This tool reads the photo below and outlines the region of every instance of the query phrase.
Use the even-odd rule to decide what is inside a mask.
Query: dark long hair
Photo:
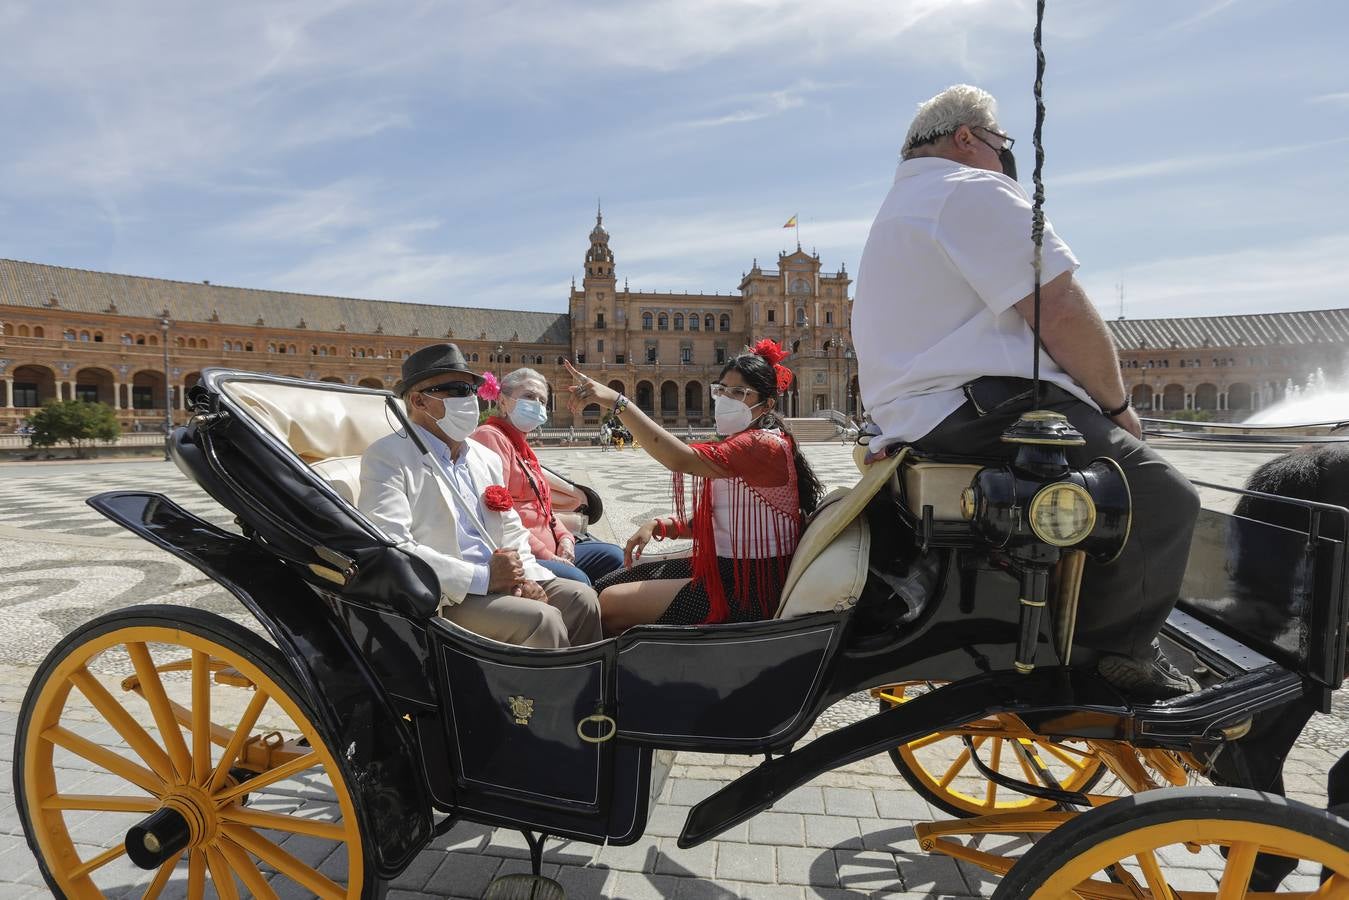
[[[771,399],[780,402],[775,369],[763,357],[753,353],[743,353],[731,359],[720,372],[719,381],[728,371],[735,371],[740,374],[748,386],[758,394],[762,402]],[[797,482],[800,509],[807,515],[816,509],[823,494],[823,489],[813,470],[801,453],[794,437],[790,441]],[[776,427],[791,435],[775,408],[758,416],[753,423],[753,427]]]

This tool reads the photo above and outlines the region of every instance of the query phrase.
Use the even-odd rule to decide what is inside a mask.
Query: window
[[[45,330],[43,326],[34,326],[33,331],[33,337],[41,339],[41,338],[45,338]]]
[[[657,348],[654,346],[648,346],[646,349],[646,361],[649,363],[655,363],[657,360]]]
[[[681,363],[686,364],[692,364],[692,347],[681,347]]]
[[[18,336],[22,337],[26,337],[30,336],[30,328],[26,325],[18,325]]]
[[[769,308],[767,311],[767,323],[775,323],[775,309]]]
[[[63,332],[63,339],[65,340],[72,341],[76,340],[76,332],[72,329],[68,329]]]
[[[653,326],[653,315],[649,312],[644,312],[642,315],[642,328],[645,330],[651,330]]]
[[[726,360],[726,349],[723,347],[717,347],[715,350],[715,364],[720,365],[725,364]]]
[[[707,314],[704,318],[704,329],[709,332],[715,330],[715,321],[713,315]]]
[[[95,332],[93,336],[93,341],[98,343],[104,342],[104,336],[102,332]]]
[[[479,354],[474,352],[471,356],[471,361],[477,363],[475,362],[479,362]]]
[[[825,315],[825,325],[833,325],[833,316],[832,311],[826,311],[824,315]]]
[[[254,352],[254,347],[251,341],[246,343],[245,348],[244,348],[246,352]]]
[[[87,402],[98,402],[98,390],[96,385],[82,384],[77,383],[75,387],[75,399]]]
[[[598,329],[604,329],[606,328],[604,312],[598,312],[596,318],[596,323],[595,327]]]
[[[584,365],[586,362],[586,353],[578,353],[576,356],[576,365]]]
[[[677,313],[674,317],[674,321],[673,326],[675,331],[683,331],[685,319],[683,314]]]
[[[89,342],[91,339],[91,334],[87,331],[81,331],[80,333],[79,340],[83,342]]]
[[[120,338],[120,342],[125,345],[129,345],[133,343],[133,339],[131,335],[127,333],[123,333]]]
[[[13,387],[13,398],[15,407],[27,408],[38,406],[38,389],[36,383],[22,382],[14,382]]]
[[[604,354],[604,340],[597,340],[597,353]]]
[[[806,322],[806,313],[804,307],[798,306],[796,309],[796,317],[795,321],[797,325],[804,325]]]
[[[699,331],[700,320],[698,314],[691,314],[688,319],[688,327],[690,331]]]
[[[657,323],[657,330],[668,330],[669,322],[669,316],[665,313],[658,314]]]
[[[720,318],[720,325],[719,330],[722,332],[730,332],[730,316],[727,314],[722,314]]]
[[[138,410],[153,409],[153,388],[146,386],[133,386],[132,391],[132,408]]]
[[[626,363],[626,354],[622,353],[617,353],[615,356],[615,360],[617,364],[622,365]]]
[[[223,351],[228,352],[232,350],[233,348],[232,342],[228,340],[224,340],[222,344]]]

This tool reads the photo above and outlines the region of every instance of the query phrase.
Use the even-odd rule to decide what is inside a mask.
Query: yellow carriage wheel
[[[915,791],[937,807],[957,817],[970,817],[1010,811],[1031,812],[1054,808],[1055,802],[1033,797],[1003,787],[985,778],[973,764],[971,746],[987,766],[1003,775],[1038,786],[1048,786],[1051,779],[1065,790],[1089,792],[1107,772],[1102,760],[1086,743],[1053,741],[1033,734],[1016,716],[1000,715],[972,722],[955,730],[938,732],[891,749],[889,755],[898,772]],[[909,682],[872,690],[884,711],[937,686],[935,682]]]
[[[1262,897],[1271,900],[1332,900],[1349,896],[1349,820],[1280,796],[1230,788],[1178,788],[1152,791],[1126,797],[1084,813],[1051,832],[1027,852],[1002,881],[994,895],[995,900],[1058,900],[1070,897],[1085,900],[1231,900]]]
[[[85,624],[68,636],[47,656],[31,683],[18,720],[15,767],[16,800],[30,847],[55,895],[84,900],[110,894],[155,898],[173,882],[193,900],[205,896],[208,881],[217,897],[300,895],[335,900],[365,896],[374,885],[350,791],[333,753],[314,724],[313,709],[278,650],[242,626],[207,612],[174,606],[145,606],[120,611]]]

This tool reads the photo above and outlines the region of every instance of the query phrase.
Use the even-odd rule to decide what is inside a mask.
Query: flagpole
[[[796,220],[795,229],[795,233],[798,252],[801,247],[800,243],[799,230],[799,214],[793,218],[797,219]]]

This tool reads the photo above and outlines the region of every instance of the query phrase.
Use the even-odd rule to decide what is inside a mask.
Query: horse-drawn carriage
[[[102,871],[123,853],[154,874],[145,896],[156,896],[181,863],[196,897],[209,879],[220,896],[275,896],[277,879],[321,898],[374,896],[436,836],[462,820],[525,832],[537,867],[545,836],[624,845],[638,840],[677,749],[760,756],[764,761],[691,809],[678,843],[693,847],[748,819],[823,772],[891,750],[913,787],[963,819],[920,827],[920,843],[1005,875],[997,897],[1238,897],[1294,866],[1330,875],[1315,897],[1349,896],[1349,823],[1322,810],[1242,788],[1269,789],[1307,716],[1325,708],[1346,674],[1345,545],[1322,534],[1340,507],[1280,499],[1306,512],[1307,529],[1294,530],[1205,510],[1199,524],[1183,599],[1163,632],[1169,655],[1204,685],[1200,692],[1162,703],[1133,703],[1087,669],[1072,636],[1083,554],[1109,558],[1132,524],[1126,487],[1108,463],[1072,471],[1062,461],[1065,423],[1032,414],[1023,419],[1016,463],[929,459],[905,450],[864,464],[858,485],[832,495],[806,528],[775,620],[719,626],[642,626],[597,644],[554,651],[499,644],[439,618],[436,577],[359,513],[359,455],[375,437],[409,430],[401,404],[387,392],[213,369],[192,394],[194,417],[171,438],[177,464],[238,518],[241,534],[209,525],[156,492],[112,492],[90,500],[103,514],[196,567],[239,599],[258,628],[186,606],[131,607],[90,621],[66,636],[37,671],[19,718],[14,768],[19,815],[50,887],[64,897],[103,897]],[[1209,844],[1228,857],[1217,893],[1164,887],[1174,846],[1197,852]],[[803,742],[820,712],[845,696],[872,687],[882,698],[877,714]],[[1017,861],[958,838],[992,833],[1046,835]],[[125,843],[102,853],[82,846],[77,822],[95,812]],[[1117,799],[1091,794],[1094,778],[1108,768],[1141,794]],[[925,754],[945,745],[957,762],[935,773]],[[958,791],[960,770],[972,766],[987,789]],[[1205,776],[1224,787],[1150,789]],[[585,514],[585,493],[559,485],[576,514]],[[90,786],[70,758],[103,771]],[[106,742],[88,737],[87,722],[105,726]]]

